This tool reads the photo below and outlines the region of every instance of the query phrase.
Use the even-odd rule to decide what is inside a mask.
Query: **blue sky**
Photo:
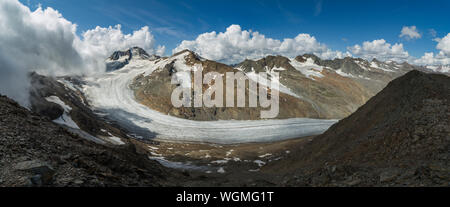
[[[34,10],[39,3],[44,7],[51,7],[61,12],[65,18],[77,24],[79,33],[99,26],[106,27],[112,25],[121,24],[124,31],[128,33],[137,30],[143,26],[149,26],[158,44],[166,46],[168,55],[183,40],[193,40],[200,34],[213,31],[222,32],[232,24],[238,24],[245,30],[257,31],[267,37],[276,39],[293,38],[300,33],[307,33],[317,38],[317,40],[334,50],[346,51],[346,47],[377,39],[384,39],[391,44],[398,43],[403,43],[405,50],[415,57],[420,57],[426,52],[437,52],[434,37],[443,37],[450,32],[450,11],[450,1],[442,0],[429,1],[397,0],[386,1],[382,0],[371,1],[367,0],[338,0],[278,1],[274,0],[266,1],[253,1],[249,0],[241,1],[206,1],[194,0],[190,1],[172,0],[159,1],[153,0],[19,0]],[[418,39],[409,40],[399,37],[402,27],[415,25],[422,37]],[[436,36],[432,35],[430,30],[435,30]]]

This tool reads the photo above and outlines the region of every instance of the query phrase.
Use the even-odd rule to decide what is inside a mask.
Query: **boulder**
[[[17,163],[14,167],[14,169],[20,171],[24,171],[32,173],[33,175],[30,179],[33,184],[37,186],[50,184],[52,182],[55,171],[50,165],[44,162],[37,160],[33,160],[29,161],[25,161]]]

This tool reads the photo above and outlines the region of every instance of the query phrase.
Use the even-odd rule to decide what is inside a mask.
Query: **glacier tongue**
[[[87,83],[83,89],[90,103],[94,109],[108,113],[110,118],[111,117],[137,135],[146,138],[153,138],[164,139],[174,141],[186,141],[203,142],[227,144],[251,142],[266,142],[321,134],[338,120],[319,120],[315,119],[299,118],[280,120],[275,120],[237,121],[233,120],[221,121],[195,121],[183,119],[166,115],[151,109],[139,103],[135,100],[133,91],[128,87],[136,76],[142,74],[151,74],[154,70],[167,64],[173,61],[177,64],[185,64],[185,55],[181,54],[161,61],[135,60],[132,61],[122,69],[99,76],[86,78]]]

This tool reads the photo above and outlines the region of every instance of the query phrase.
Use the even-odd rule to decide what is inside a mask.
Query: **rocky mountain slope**
[[[40,115],[48,118],[72,131],[72,132],[98,143],[102,143],[123,144],[127,137],[127,132],[121,127],[110,120],[105,119],[102,115],[92,110],[83,92],[82,87],[83,83],[80,77],[60,77],[56,79],[52,77],[47,77],[34,73],[30,75],[32,87],[30,93],[31,110]]]
[[[13,101],[0,95],[0,186],[163,186],[174,185],[169,179],[183,175],[171,171],[161,166],[158,162],[149,160],[145,153],[133,144],[121,145],[123,146],[97,144],[87,140],[51,122],[48,118],[33,114]]]
[[[260,119],[260,111],[264,109],[259,105],[256,107],[249,107],[249,98],[250,90],[248,81],[245,88],[246,96],[246,107],[224,107],[219,108],[215,107],[194,107],[194,99],[191,100],[191,107],[186,107],[174,108],[171,102],[171,95],[173,91],[178,85],[170,83],[176,72],[192,69],[189,72],[191,81],[192,89],[194,82],[194,70],[198,69],[202,69],[202,77],[209,72],[216,72],[223,75],[223,79],[224,95],[223,93],[224,106],[226,98],[225,89],[227,82],[225,76],[226,72],[239,72],[239,71],[227,65],[212,61],[203,59],[192,52],[188,50],[175,54],[171,58],[159,60],[158,64],[160,64],[151,74],[138,76],[130,86],[135,92],[136,99],[141,103],[155,110],[174,116],[182,118],[200,121],[217,120],[253,120]],[[280,93],[279,104],[280,113],[277,118],[281,119],[299,117],[320,118],[311,105],[305,101],[288,94]],[[211,86],[207,84],[202,84],[202,92],[204,93]],[[235,83],[235,101],[237,98],[237,83]],[[252,92],[257,94],[257,91]]]
[[[288,176],[285,181],[287,185],[338,186],[344,185],[375,186],[393,185],[398,186],[449,186],[450,180],[450,78],[444,75],[432,74],[427,74],[417,71],[412,71],[393,81],[383,90],[350,116],[340,121],[325,132],[297,151],[292,153],[289,158],[265,167],[267,171],[280,171],[297,169],[295,173]]]
[[[349,115],[366,102],[370,98],[380,91],[392,80],[414,69],[423,69],[422,67],[410,65],[406,63],[401,64],[394,62],[383,62],[376,60],[369,61],[359,58],[353,58],[347,57],[343,59],[323,60],[314,55],[307,54],[290,59],[280,56],[270,56],[256,61],[246,60],[235,67],[247,73],[245,74],[250,74],[278,69],[281,78],[280,83],[298,98],[306,101],[312,105],[316,113],[322,118],[329,118],[342,119]]]

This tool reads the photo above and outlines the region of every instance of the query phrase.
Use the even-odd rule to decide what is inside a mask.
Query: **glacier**
[[[118,122],[130,131],[136,132],[136,137],[158,139],[172,141],[201,142],[223,144],[231,144],[255,142],[269,142],[315,135],[321,134],[338,120],[326,120],[303,118],[260,120],[254,120],[244,121],[238,120],[200,121],[187,120],[167,115],[149,108],[137,102],[132,91],[129,86],[135,77],[141,74],[148,75],[158,68],[162,68],[166,64],[175,61],[176,65],[185,65],[185,53],[162,60],[157,60],[153,61],[136,59],[132,61],[122,69],[94,76],[84,78],[86,83],[83,87],[83,91],[91,106],[94,110],[106,113],[108,117]]]

